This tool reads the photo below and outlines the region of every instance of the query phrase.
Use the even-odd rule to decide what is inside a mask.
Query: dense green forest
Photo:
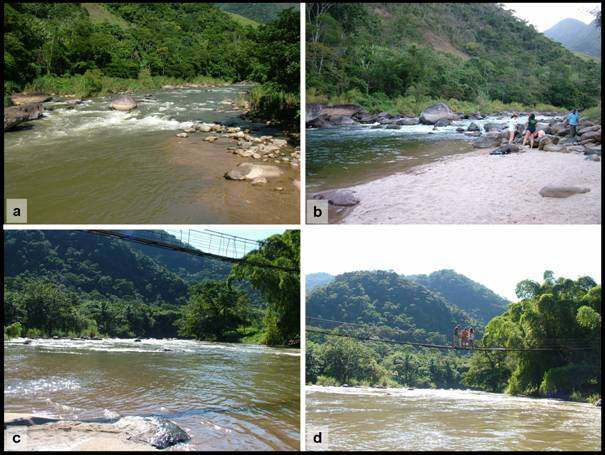
[[[558,43],[552,41],[496,3],[308,3],[307,8],[307,102],[357,102],[372,111],[384,110],[417,115],[427,106],[438,101],[446,101],[454,110],[491,112],[508,108],[522,110],[530,106],[539,110],[550,109],[554,106],[587,109],[600,103],[600,62],[578,57]]]
[[[279,121],[294,123],[298,110],[299,76],[299,13],[285,8],[269,23],[256,27],[243,24],[211,3],[4,3],[4,72],[5,106],[9,94],[23,90],[85,97],[128,90],[159,88],[163,85],[190,82],[253,81],[260,84],[251,95],[252,114]]]
[[[487,323],[489,320],[505,311],[509,302],[486,287],[452,270],[440,270],[427,275],[416,275],[405,277],[422,285],[445,298],[448,301],[483,323]]]
[[[518,301],[506,307],[485,326],[472,320],[466,313],[443,298],[450,293],[445,280],[438,295],[391,272],[356,272],[338,276],[331,283],[315,289],[307,298],[307,342],[306,346],[307,382],[323,385],[362,385],[402,387],[466,388],[523,395],[569,398],[579,400],[593,400],[600,392],[600,358],[601,290],[591,278],[583,277],[575,281],[563,278],[554,279],[552,272],[546,272],[544,282],[522,281],[517,288]],[[452,343],[453,328],[458,323],[462,328],[474,323],[479,333],[477,345],[523,348],[538,347],[596,348],[592,350],[574,350],[514,352],[461,352],[420,348],[378,341],[383,340]],[[454,280],[450,294],[456,297],[461,288]],[[486,315],[494,310],[486,305]],[[329,323],[327,319],[346,323]]]
[[[290,319],[298,317],[299,300],[291,297],[299,292],[298,274],[262,268],[266,279],[262,283],[257,280],[257,267],[246,265],[232,265],[219,260],[195,256],[95,235],[85,231],[5,231],[5,257],[4,304],[5,336],[43,336],[188,337],[205,340],[234,341],[242,340],[277,345],[294,344],[298,337],[298,324],[295,331]],[[270,237],[249,255],[259,262],[298,267],[299,235],[297,231],[288,231],[283,234]],[[161,232],[164,239],[171,235]]]
[[[393,339],[409,341],[428,341],[442,344],[451,342],[451,333],[456,325],[479,325],[469,315],[437,294],[425,287],[403,277],[394,272],[384,271],[350,272],[338,276],[326,286],[316,288],[307,298],[306,307],[309,316],[361,325],[356,327],[356,332]]]

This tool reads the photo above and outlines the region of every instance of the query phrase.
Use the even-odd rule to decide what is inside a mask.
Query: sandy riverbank
[[[438,162],[417,167],[409,172],[401,173],[349,188],[362,201],[350,211],[341,222],[352,224],[581,224],[597,224],[601,222],[601,163],[584,159],[584,155],[573,153],[549,153],[535,150],[501,156],[489,155],[490,149],[483,149],[472,153],[451,157]],[[589,192],[565,198],[544,198],[539,193],[540,189],[549,185],[587,187]]]

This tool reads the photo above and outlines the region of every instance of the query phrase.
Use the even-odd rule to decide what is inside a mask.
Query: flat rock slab
[[[224,176],[226,179],[233,180],[254,180],[260,178],[266,178],[264,179],[280,177],[284,172],[279,167],[271,165],[265,165],[250,163],[241,163],[235,168],[227,172]]]
[[[354,191],[348,190],[330,190],[318,193],[313,195],[313,199],[320,200],[328,200],[329,203],[336,206],[353,206],[359,203],[360,201],[355,195]]]
[[[68,450],[111,451],[121,450],[125,451],[140,450],[165,449],[179,443],[190,440],[189,435],[175,423],[163,417],[144,417],[134,416],[124,417],[113,423],[60,420],[37,415],[5,413],[5,426],[14,427],[27,427],[28,435],[28,443],[31,450],[53,450],[64,449]]]
[[[545,186],[539,192],[542,197],[561,198],[566,198],[576,194],[581,194],[586,193],[590,191],[590,189],[581,187]]]
[[[15,94],[10,97],[12,103],[17,106],[26,104],[35,103],[42,103],[51,100],[52,98],[51,96],[44,94],[37,93],[35,94]]]

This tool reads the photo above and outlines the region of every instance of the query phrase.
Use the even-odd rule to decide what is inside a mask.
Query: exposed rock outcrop
[[[4,108],[4,131],[9,130],[24,122],[38,119],[43,117],[44,108],[41,102],[22,105]]]

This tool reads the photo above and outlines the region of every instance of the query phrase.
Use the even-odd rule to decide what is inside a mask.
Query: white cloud
[[[590,13],[595,9],[601,9],[601,3],[503,3],[506,9],[513,10],[515,15],[533,25],[539,32],[543,32],[556,24],[560,21],[567,18],[573,18],[588,24],[594,20],[594,16]]]

